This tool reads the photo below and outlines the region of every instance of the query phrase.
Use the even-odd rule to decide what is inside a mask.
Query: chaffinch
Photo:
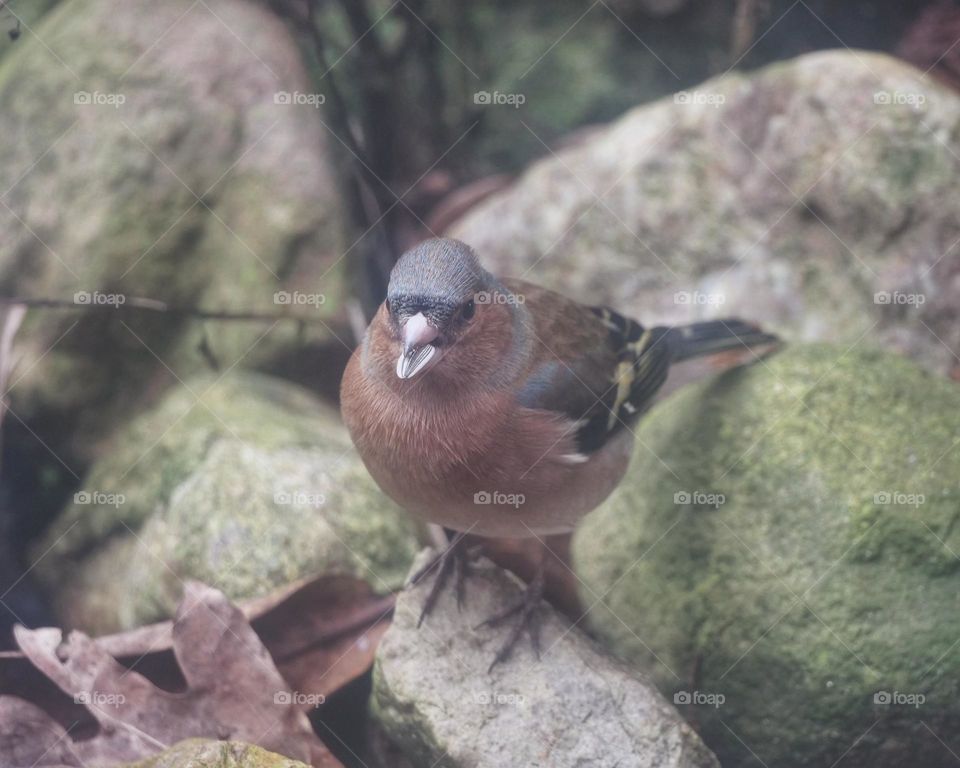
[[[520,279],[498,279],[482,267],[470,246],[452,239],[431,239],[405,253],[392,270],[386,297],[347,366],[340,389],[343,418],[364,464],[384,492],[417,518],[459,532],[452,546],[435,560],[440,572],[423,610],[428,613],[447,574],[457,565],[459,600],[466,568],[459,545],[465,533],[489,537],[541,537],[567,532],[611,493],[627,471],[633,439],[632,425],[651,404],[672,363],[717,351],[750,349],[775,342],[777,338],[739,320],[719,320],[678,327],[645,327],[609,308],[587,306]],[[522,618],[493,663],[505,659],[524,626],[533,620],[543,586],[542,568],[531,582],[523,602],[490,619],[495,624],[518,612]],[[527,627],[536,646],[535,627]]]

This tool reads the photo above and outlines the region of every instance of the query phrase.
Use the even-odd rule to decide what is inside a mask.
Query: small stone
[[[256,746],[237,742],[208,740],[204,739],[188,739],[177,744],[152,757],[126,765],[119,768],[210,768],[310,768],[306,764],[268,751]]]

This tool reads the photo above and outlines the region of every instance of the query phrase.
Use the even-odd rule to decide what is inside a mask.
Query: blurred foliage
[[[579,127],[607,121],[631,107],[693,85],[734,65],[748,68],[822,48],[848,46],[888,50],[895,46],[906,25],[925,3],[863,1],[840,4],[817,0],[799,4],[790,1],[692,0],[667,16],[652,14],[641,0],[589,3],[584,0],[521,3],[497,0],[460,6],[436,0],[347,0],[317,4],[316,20],[327,50],[326,62],[314,68],[321,88],[333,79],[343,93],[344,103],[383,181],[413,181],[459,139],[443,164],[461,179],[519,169],[532,158],[545,154],[545,147]],[[474,104],[478,90],[524,95],[523,106]],[[743,58],[730,52],[736,35],[737,9],[747,7],[748,21]]]
[[[366,234],[356,250],[354,264],[366,281],[366,307],[379,303],[390,266],[404,249],[433,231],[426,225],[437,203],[469,182],[501,173],[517,173],[532,160],[577,139],[577,132],[608,121],[635,106],[684,89],[733,68],[751,68],[813,50],[846,46],[892,51],[908,25],[928,2],[868,0],[839,4],[824,0],[691,0],[667,3],[650,0],[527,0],[498,0],[458,5],[435,0],[266,0],[300,35],[317,90],[327,96],[324,118],[349,172],[343,189],[355,224]],[[500,94],[517,103],[477,103],[478,93]]]
[[[364,3],[323,3],[316,20],[327,48],[326,62],[314,66],[320,88],[334,80],[373,160],[384,160],[385,182],[393,178],[413,181],[460,138],[461,142],[445,159],[445,166],[464,179],[518,168],[545,151],[541,139],[549,144],[580,126],[605,121],[633,106],[703,79],[726,62],[730,11],[726,3],[707,2],[668,19],[646,18],[630,20],[601,3],[591,6],[580,0],[519,4],[502,0],[458,7],[435,0],[375,1],[358,13]],[[474,95],[480,91],[520,94],[526,99],[520,107],[475,104]]]

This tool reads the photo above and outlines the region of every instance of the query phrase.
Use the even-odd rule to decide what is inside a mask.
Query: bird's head
[[[420,376],[431,369],[450,374],[452,378],[490,373],[510,343],[512,320],[506,288],[483,268],[471,248],[462,242],[451,239],[430,239],[407,251],[396,264],[391,273],[386,299],[377,316],[392,362],[394,375],[400,379],[409,379]]]

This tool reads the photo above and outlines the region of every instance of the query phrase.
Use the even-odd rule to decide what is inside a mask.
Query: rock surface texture
[[[483,559],[467,581],[464,609],[459,612],[453,590],[446,590],[421,627],[416,627],[429,582],[404,592],[397,603],[394,621],[381,643],[374,672],[374,714],[388,735],[399,744],[414,764],[459,768],[489,766],[569,766],[604,765],[715,768],[719,765],[689,726],[652,686],[600,652],[589,639],[544,604],[541,609],[543,655],[538,662],[528,644],[520,643],[507,663],[486,670],[510,628],[475,628],[520,594],[517,580]]]
[[[155,299],[172,306],[241,312],[295,309],[330,321],[342,305],[341,256],[348,241],[322,120],[311,105],[276,103],[283,94],[312,92],[296,43],[285,26],[261,4],[235,0],[153,2],[149,0],[67,1],[59,4],[0,61],[0,164],[7,180],[0,192],[0,294],[76,302],[77,310],[32,309],[18,332],[11,408],[56,450],[65,445],[87,456],[96,438],[107,433],[144,396],[208,366],[198,347],[204,337],[223,370],[235,364],[251,367],[290,352],[300,343],[295,324],[199,322],[182,316],[130,310],[134,298]],[[311,338],[330,338],[322,325],[310,325]],[[292,297],[286,304],[274,301],[278,291]]]
[[[513,186],[487,199],[450,227],[447,233],[471,244],[494,271],[532,280],[585,301],[613,306],[649,324],[736,315],[763,323],[794,340],[822,340],[852,343],[865,336],[913,357],[932,370],[960,374],[960,364],[948,348],[960,349],[960,185],[960,96],[905,64],[883,55],[842,50],[808,55],[749,74],[731,74],[630,112],[572,147],[551,153],[530,167]]]
[[[199,739],[190,739],[175,745],[158,755],[145,760],[130,764],[125,768],[308,768],[305,763],[278,755],[256,746],[235,742],[228,742]]]
[[[192,578],[216,586],[234,600],[256,596],[312,573],[345,573],[367,580],[375,591],[386,593],[399,588],[418,548],[418,531],[405,514],[379,491],[361,463],[335,413],[297,386],[256,373],[235,373],[221,379],[200,376],[173,390],[157,407],[131,422],[112,442],[108,453],[94,465],[80,490],[37,547],[37,574],[53,590],[58,615],[65,624],[96,634],[128,628],[169,616],[179,601],[185,579]]]
[[[666,696],[677,702],[724,765],[743,766],[853,766],[953,766],[957,751],[960,609],[960,388],[895,355],[868,349],[813,345],[788,348],[768,359],[686,388],[653,409],[639,426],[636,454],[624,482],[607,503],[586,518],[574,537],[573,554],[591,627],[621,656],[652,677]]]

